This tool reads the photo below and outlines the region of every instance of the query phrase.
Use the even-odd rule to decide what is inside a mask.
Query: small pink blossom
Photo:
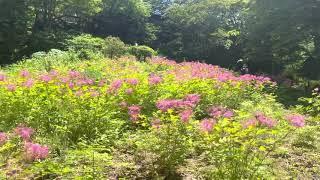
[[[23,70],[20,72],[20,76],[24,78],[28,77],[30,74],[28,70]]]
[[[0,74],[0,81],[5,81],[6,77],[4,74]]]
[[[211,117],[220,118],[222,117],[229,118],[233,117],[234,115],[233,111],[223,107],[219,106],[214,106],[209,109],[209,114]]]
[[[150,85],[154,85],[158,84],[162,82],[162,78],[160,76],[154,75],[150,75],[148,80]]]
[[[258,125],[258,121],[254,118],[255,119],[250,119],[244,122],[243,122],[242,126],[244,127],[242,128],[256,127],[254,126]]]
[[[42,146],[42,145],[29,142],[26,142],[24,146],[25,153],[26,159],[32,161],[37,160],[41,160],[47,158],[49,154],[49,148],[46,146]]]
[[[133,93],[133,89],[131,88],[130,88],[126,90],[126,93],[129,95]]]
[[[16,134],[22,138],[22,139],[26,141],[30,141],[31,139],[32,134],[34,133],[34,130],[31,128],[20,126],[16,128],[14,129],[16,130],[14,130]]]
[[[130,117],[130,119],[134,122],[138,120],[141,110],[141,107],[136,105],[131,105],[133,106],[128,107],[128,113]]]
[[[277,122],[274,120],[270,118],[265,116],[265,115],[261,113],[257,113],[255,117],[256,117],[256,118],[260,124],[268,127],[271,128],[275,126],[276,126]]]
[[[16,87],[17,89],[16,85],[12,84],[8,84],[7,86],[7,90],[11,92],[12,92],[16,91]]]
[[[205,119],[201,121],[200,124],[200,129],[204,132],[210,132],[212,131],[215,124],[216,124],[216,120],[212,119]]]
[[[73,82],[69,82],[68,85],[69,88],[72,89],[76,86],[75,85]]]
[[[139,80],[137,79],[132,78],[134,79],[127,79],[126,82],[132,85],[137,85],[139,82]]]
[[[183,101],[179,100],[175,100],[165,99],[166,100],[161,100],[156,103],[157,108],[162,111],[165,112],[169,110],[170,109],[172,109],[180,107],[183,105]]]
[[[190,119],[193,114],[193,111],[190,109],[188,109],[183,111],[179,114],[181,119],[184,123],[188,123]]]
[[[95,90],[91,90],[90,92],[90,96],[93,97],[98,97],[100,95],[99,92],[98,92]]]
[[[292,115],[287,115],[286,119],[287,117],[287,119],[293,126],[298,127],[304,127],[305,125],[305,121],[306,117],[302,115],[298,114],[290,114]]]
[[[8,137],[6,133],[2,132],[0,132],[0,146],[4,144],[5,144],[8,139]]]
[[[201,98],[200,100],[200,95],[196,94],[191,94],[187,95],[184,99],[184,103],[187,105],[192,106],[190,107],[194,107],[200,102]]]
[[[52,70],[48,73],[53,77],[55,77],[59,75],[58,71],[54,70]]]
[[[98,84],[99,87],[103,87],[106,83],[106,80],[100,80]]]
[[[75,79],[73,78],[77,78],[81,76],[81,73],[77,71],[72,70],[70,71],[69,72],[69,77]]]
[[[23,86],[29,88],[31,88],[34,84],[34,80],[32,79],[28,79],[27,81],[23,83]]]
[[[52,79],[52,77],[47,74],[42,75],[40,76],[40,80],[47,83],[51,81]]]
[[[112,82],[108,90],[110,92],[114,92],[118,91],[121,87],[123,83],[123,81],[121,80],[116,80]]]
[[[230,118],[234,116],[234,115],[233,111],[229,110],[228,109],[225,113],[224,111],[223,117],[228,118]]]

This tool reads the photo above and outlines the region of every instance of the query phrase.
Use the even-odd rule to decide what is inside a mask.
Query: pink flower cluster
[[[4,74],[0,74],[0,81],[5,81],[6,80],[6,76]]]
[[[179,114],[181,119],[184,123],[188,123],[193,114],[193,110],[191,109],[187,109],[185,110],[184,110]]]
[[[131,85],[136,86],[134,85],[138,85],[139,81],[138,79],[132,78],[133,79],[128,79],[125,81]]]
[[[15,127],[14,131],[17,135],[21,137],[24,141],[30,141],[31,139],[31,137],[34,132],[35,131],[31,128],[26,127],[22,126],[20,126],[16,128]]]
[[[220,82],[243,82],[247,84],[252,82],[256,84],[257,85],[259,85],[267,83],[271,83],[271,79],[267,77],[251,75],[247,74],[248,75],[243,75],[239,77],[235,76],[232,72],[220,67],[203,63],[197,62],[189,62],[177,63],[164,58],[156,57],[150,62],[154,64],[165,65],[167,65],[173,67],[168,73],[171,74],[175,75],[175,76],[178,80],[203,79],[212,79],[216,80]]]
[[[230,118],[234,116],[234,115],[233,111],[228,109],[221,106],[214,106],[210,108],[209,109],[209,114],[211,117],[218,118],[224,117],[226,118]]]
[[[252,126],[253,127],[259,124],[263,126],[265,126],[269,128],[272,128],[276,126],[277,125],[277,121],[264,115],[263,113],[259,112],[258,112],[253,119],[249,119],[249,120],[244,122],[243,125],[244,128],[247,128]]]
[[[130,119],[134,122],[136,122],[138,119],[141,112],[141,107],[136,105],[131,105],[133,106],[128,107],[128,113],[130,117]]]
[[[200,129],[204,132],[210,132],[212,131],[215,124],[216,124],[216,120],[214,119],[205,119],[201,121],[200,124]]]
[[[157,108],[162,111],[165,112],[169,110],[170,109],[182,109],[195,107],[200,101],[200,95],[194,94],[189,94],[191,95],[187,95],[184,99],[180,100],[174,99],[169,99],[161,100],[156,103]]]
[[[290,114],[292,115],[287,115],[286,119],[287,117],[287,119],[293,126],[298,127],[304,127],[305,125],[305,121],[306,117],[302,115],[298,114]]]
[[[5,144],[8,139],[8,137],[6,133],[2,132],[0,132],[0,145],[1,145]]]
[[[118,91],[122,86],[123,82],[122,80],[114,80],[110,85],[109,90],[108,88],[108,92],[114,93]]]
[[[20,72],[20,76],[24,78],[25,78],[29,76],[30,76],[30,74],[28,70],[23,70]]]
[[[24,143],[24,151],[25,157],[26,159],[31,161],[44,159],[48,157],[49,153],[49,149],[47,146],[43,146],[39,144],[34,143],[31,141],[31,137],[34,132],[35,131],[31,128],[30,128],[23,126],[20,125],[14,129],[14,134],[18,135],[23,141]],[[0,145],[2,145],[7,142],[8,138],[9,139],[7,134],[2,132],[0,132]]]
[[[26,159],[29,160],[33,161],[38,160],[44,159],[48,157],[49,153],[49,148],[47,146],[43,146],[39,144],[35,143],[27,142],[26,141],[24,147]]]
[[[162,82],[163,80],[160,76],[154,75],[153,74],[149,76],[148,80],[150,85],[156,85]]]

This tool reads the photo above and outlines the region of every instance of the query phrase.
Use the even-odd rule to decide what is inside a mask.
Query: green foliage
[[[122,56],[126,54],[127,50],[127,48],[124,42],[123,42],[119,39],[121,38],[115,37],[110,36],[105,39],[105,48],[104,50],[105,56],[109,57],[111,59],[117,58]]]
[[[155,54],[156,56],[156,52],[151,48],[147,46],[131,46],[130,49],[130,54],[134,55],[137,59],[141,61],[144,60],[145,62],[146,58],[150,58],[154,56]]]
[[[72,51],[78,52],[80,60],[81,59],[86,59],[90,60],[91,59],[98,54],[103,54],[103,51],[105,47],[105,43],[103,39],[95,37],[91,37],[93,36],[86,34],[82,34],[84,35],[77,36],[67,42],[67,47]]]

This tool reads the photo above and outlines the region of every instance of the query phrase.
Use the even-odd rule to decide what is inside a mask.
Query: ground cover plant
[[[239,75],[220,67],[198,62],[186,62],[178,63],[157,56],[144,62],[136,61],[132,56],[115,59],[103,59],[91,61],[49,61],[50,68],[34,59],[28,60],[2,69],[0,76],[0,136],[1,178],[54,179],[120,179],[177,179],[184,178],[207,179],[237,179],[280,178],[273,167],[276,157],[279,153],[279,147],[283,147],[294,134],[304,128],[313,118],[303,115],[304,111],[289,110],[277,101],[272,92],[276,85],[270,78],[251,75]],[[293,175],[287,177],[298,177]]]

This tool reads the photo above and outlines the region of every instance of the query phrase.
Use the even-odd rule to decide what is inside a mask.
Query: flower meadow
[[[164,58],[156,57],[145,62],[140,62],[128,57],[114,60],[76,61],[63,65],[54,63],[48,68],[34,67],[31,62],[25,62],[3,69],[0,73],[0,130],[1,176],[14,179],[23,177],[47,179],[73,178],[96,179],[117,179],[121,178],[132,179],[176,179],[183,178],[206,179],[248,179],[277,177],[273,170],[271,155],[296,131],[306,126],[308,117],[293,110],[287,110],[278,102],[272,92],[277,86],[270,78],[251,75],[239,75],[220,67],[198,62],[186,62],[178,63]]]

